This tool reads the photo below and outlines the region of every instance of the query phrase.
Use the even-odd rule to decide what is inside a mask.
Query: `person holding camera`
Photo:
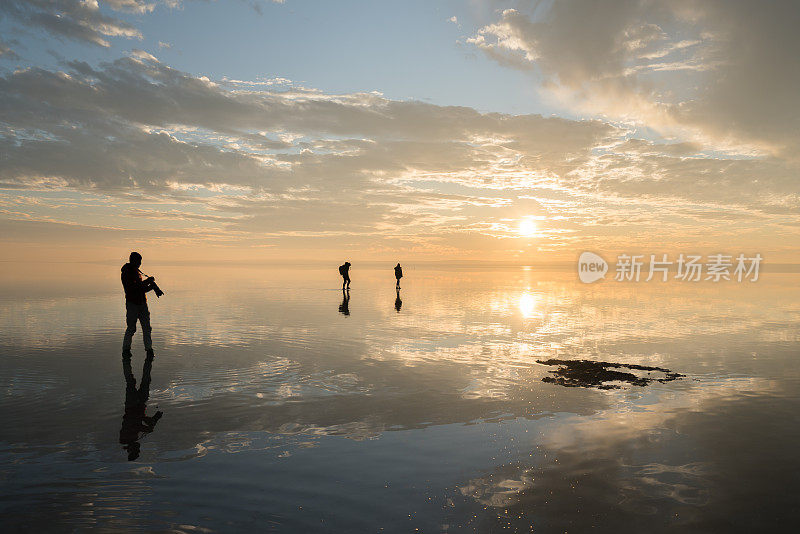
[[[350,262],[345,262],[343,265],[339,266],[339,272],[343,279],[343,284],[342,288],[344,292],[345,289],[349,290],[350,286],[350,282],[349,271],[351,266]]]
[[[130,252],[129,262],[121,267],[121,279],[124,290],[126,302],[126,320],[127,324],[123,344],[123,354],[130,354],[133,336],[136,330],[137,320],[141,325],[144,345],[149,357],[153,353],[151,334],[150,316],[146,298],[146,293],[151,290],[155,291],[157,296],[164,293],[157,286],[153,277],[142,278],[142,274],[139,268],[142,262],[142,256],[137,252]]]

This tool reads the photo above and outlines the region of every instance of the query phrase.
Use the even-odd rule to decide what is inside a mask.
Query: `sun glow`
[[[537,230],[537,226],[534,220],[529,218],[525,218],[520,221],[518,230],[520,235],[524,237],[531,237],[535,235]]]
[[[529,293],[524,293],[520,295],[518,306],[521,314],[525,318],[531,318],[536,310],[537,306],[537,300],[535,296]]]

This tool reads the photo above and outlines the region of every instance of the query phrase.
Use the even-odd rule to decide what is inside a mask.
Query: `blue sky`
[[[111,39],[108,49],[72,41],[47,39],[43,31],[26,29],[18,53],[23,59],[17,63],[57,67],[60,60],[53,53],[67,60],[78,59],[92,63],[112,60],[135,48],[143,49],[178,69],[214,79],[228,78],[246,80],[280,77],[331,93],[378,91],[393,99],[416,99],[440,104],[469,106],[479,110],[513,113],[570,113],[547,106],[538,98],[535,72],[504,68],[464,42],[482,25],[478,18],[490,16],[495,10],[459,1],[436,2],[411,0],[398,5],[386,2],[364,1],[325,2],[299,1],[257,3],[258,9],[246,1],[223,2],[215,1],[184,2],[178,10],[160,4],[149,14],[116,13],[106,7],[101,9],[133,24],[141,31],[143,39]],[[18,24],[6,18],[0,25],[5,35],[13,35]],[[158,43],[168,43],[170,48],[161,47]],[[458,24],[449,20],[457,16]]]

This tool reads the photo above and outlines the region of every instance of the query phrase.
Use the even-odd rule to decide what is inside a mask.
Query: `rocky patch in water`
[[[667,382],[679,379],[687,376],[682,374],[673,372],[666,368],[608,362],[585,360],[568,360],[551,359],[547,360],[537,360],[537,363],[559,367],[549,372],[556,376],[548,376],[541,378],[543,382],[558,384],[567,387],[591,387],[599,389],[619,389],[623,386],[612,382],[620,382],[635,386],[643,387],[653,382]]]

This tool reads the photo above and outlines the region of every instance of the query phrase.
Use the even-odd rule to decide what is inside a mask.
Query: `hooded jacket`
[[[121,279],[125,294],[126,303],[139,304],[146,304],[145,285],[141,277],[139,270],[130,263],[127,263],[121,267]]]

